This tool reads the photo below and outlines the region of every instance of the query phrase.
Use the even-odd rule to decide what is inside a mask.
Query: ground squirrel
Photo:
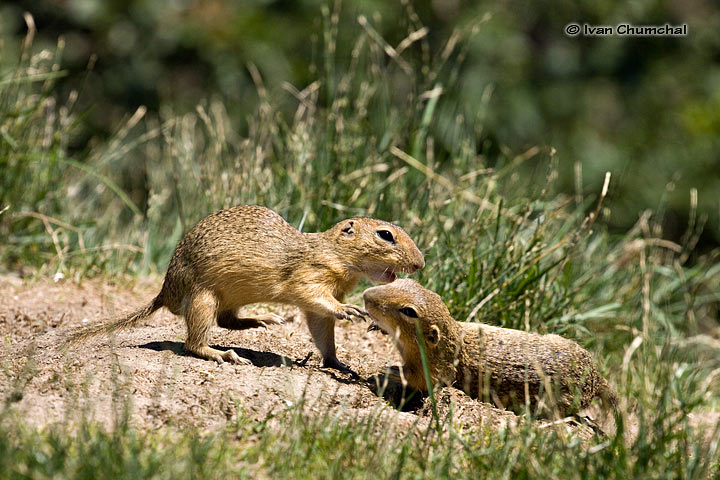
[[[420,325],[426,347],[430,375],[434,384],[455,386],[473,397],[492,402],[498,406],[520,411],[524,409],[526,399],[534,411],[540,395],[545,405],[562,415],[570,414],[588,406],[594,397],[599,397],[606,406],[617,407],[617,395],[600,373],[590,354],[574,342],[556,335],[541,335],[481,324],[456,322],[451,316],[441,297],[410,279],[402,279],[390,284],[369,288],[364,293],[365,306],[377,327],[392,337],[403,359],[403,368],[391,370],[391,376],[406,381],[409,386],[418,390],[427,391],[415,323]]]
[[[282,317],[272,313],[250,317],[238,318],[235,312],[241,306],[261,302],[282,303],[299,307],[306,319],[314,342],[322,354],[324,366],[344,370],[348,368],[337,359],[334,337],[335,319],[362,317],[365,313],[360,307],[342,303],[344,297],[362,276],[383,284],[395,280],[397,272],[412,273],[425,266],[423,255],[403,229],[385,221],[361,217],[343,220],[322,233],[301,233],[272,210],[259,206],[237,206],[210,214],[193,227],[178,244],[169,265],[161,291],[147,306],[112,322],[81,328],[70,334],[69,343],[102,333],[130,327],[162,307],[184,317],[187,327],[186,350],[200,357],[220,362],[250,363],[231,350],[221,351],[208,346],[211,327],[215,324],[227,329],[240,329],[282,322]]]

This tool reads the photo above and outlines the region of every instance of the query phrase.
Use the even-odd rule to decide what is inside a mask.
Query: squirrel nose
[[[413,264],[414,271],[420,270],[424,268],[425,264],[425,262],[423,258],[420,262],[416,263]]]
[[[367,309],[368,303],[369,304],[373,303],[376,299],[376,290],[374,289],[378,287],[373,287],[366,289],[363,293],[363,299],[366,307]]]

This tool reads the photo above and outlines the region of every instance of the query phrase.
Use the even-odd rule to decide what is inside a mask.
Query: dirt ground
[[[0,390],[26,422],[38,426],[75,419],[80,415],[111,427],[120,399],[129,396],[132,409],[131,422],[140,429],[153,429],[169,424],[215,430],[237,420],[238,408],[249,418],[262,420],[295,404],[304,397],[306,413],[314,414],[330,410],[332,414],[356,418],[378,413],[388,418],[383,426],[394,425],[398,432],[405,432],[413,424],[430,421],[429,409],[420,403],[409,411],[400,412],[374,393],[373,377],[389,365],[399,362],[399,357],[389,339],[377,332],[368,332],[366,323],[339,322],[335,330],[339,358],[360,375],[360,379],[332,370],[321,368],[320,357],[299,314],[291,308],[271,306],[272,310],[285,316],[288,321],[283,325],[237,331],[214,328],[211,345],[223,349],[234,348],[239,355],[250,360],[252,365],[218,364],[188,355],[182,350],[185,333],[184,321],[163,309],[133,329],[119,332],[112,338],[102,336],[69,349],[59,347],[68,332],[75,327],[108,319],[144,305],[159,291],[161,279],[153,278],[125,284],[114,284],[99,280],[81,282],[44,280],[28,283],[9,275],[0,278],[0,335],[4,343],[0,353]],[[464,427],[499,428],[515,425],[519,417],[476,401],[453,389],[444,389],[439,404],[444,412],[451,400],[456,404],[454,422]],[[586,437],[593,434],[589,428],[569,422],[561,427]],[[250,307],[255,310],[269,307]]]

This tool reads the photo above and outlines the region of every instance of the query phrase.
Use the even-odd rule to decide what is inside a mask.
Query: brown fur
[[[590,354],[574,342],[556,335],[542,335],[480,324],[460,323],[453,319],[440,296],[409,279],[402,279],[387,285],[369,288],[364,293],[365,307],[380,328],[392,337],[403,359],[402,376],[410,387],[427,391],[415,326],[419,322],[425,342],[431,378],[434,384],[448,385],[461,389],[471,396],[492,402],[499,406],[521,411],[527,402],[533,410],[541,399],[561,415],[573,413],[588,406],[594,397],[600,397],[605,404],[613,407],[617,406],[617,395],[600,373]]]
[[[411,273],[424,267],[424,257],[409,237],[399,226],[371,218],[353,218],[342,221],[323,233],[301,233],[272,210],[259,206],[239,206],[215,212],[204,218],[187,233],[177,246],[169,265],[161,291],[147,306],[110,323],[81,328],[71,334],[69,341],[73,342],[99,334],[133,326],[163,306],[174,314],[184,316],[188,333],[185,348],[199,357],[220,362],[247,363],[232,350],[220,351],[208,345],[210,330],[215,323],[224,328],[239,329],[283,321],[278,315],[268,314],[247,318],[238,318],[234,312],[241,306],[261,302],[272,302],[295,305],[304,312],[313,339],[323,357],[324,365],[337,368],[345,368],[336,358],[334,338],[334,322],[339,318],[363,317],[364,313],[359,307],[342,303],[344,297],[362,276],[378,282],[387,282],[395,279],[395,272]],[[393,238],[391,242],[380,237],[380,231],[390,232]]]

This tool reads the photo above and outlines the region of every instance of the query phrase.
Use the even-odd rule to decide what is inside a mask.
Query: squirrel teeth
[[[368,327],[367,330],[368,332],[375,331],[381,331],[381,329],[379,325],[374,321],[372,321]]]

